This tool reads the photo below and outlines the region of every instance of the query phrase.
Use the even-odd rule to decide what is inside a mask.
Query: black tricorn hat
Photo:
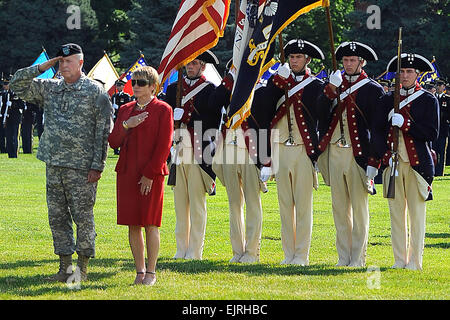
[[[2,80],[1,78],[2,84],[2,85],[6,85],[9,84],[10,80],[12,77],[12,75],[6,75]]]
[[[436,79],[435,81],[436,85],[447,85],[447,82],[442,79]]]
[[[378,58],[374,50],[367,45],[359,42],[353,41],[345,42],[339,45],[335,52],[337,60],[341,60],[344,56],[357,56],[362,58],[367,61],[377,61]]]
[[[76,54],[81,54],[83,53],[81,47],[78,45],[74,43],[69,43],[61,46],[57,54],[57,56],[61,56],[65,57],[70,56]]]
[[[314,58],[320,59],[324,59],[324,55],[320,48],[312,43],[301,39],[293,39],[288,42],[284,47],[285,55],[287,56],[290,54],[295,54],[299,53],[306,54],[311,57]]]
[[[219,60],[218,59],[210,50],[207,50],[195,58],[196,59],[200,60],[206,63],[209,63],[217,65],[219,64]]]
[[[116,85],[120,85],[124,86],[126,84],[123,80],[119,79],[117,81],[116,79],[115,85],[118,86]]]
[[[430,71],[434,71],[432,64],[424,57],[417,54],[403,53],[401,55],[401,68],[411,68],[419,70],[421,72]],[[389,62],[387,66],[387,72],[397,72],[397,56],[394,56]]]

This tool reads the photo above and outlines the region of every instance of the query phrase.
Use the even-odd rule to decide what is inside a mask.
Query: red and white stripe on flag
[[[179,10],[172,28],[168,43],[163,54],[160,65],[158,69],[160,83],[164,83],[165,79],[170,75],[171,70],[181,68],[200,54],[216,45],[220,36],[222,38],[229,12],[230,0],[182,0]]]

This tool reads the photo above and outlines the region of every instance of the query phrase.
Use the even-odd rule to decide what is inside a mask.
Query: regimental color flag
[[[328,74],[326,68],[325,70],[325,66],[322,65],[321,69],[320,70],[316,75],[315,73],[315,77],[319,78],[320,79],[326,79],[328,78]]]
[[[180,69],[199,55],[217,44],[219,37],[222,37],[225,28],[229,13],[230,0],[182,0],[169,37],[168,43],[162,56],[161,62],[158,71],[160,78],[160,83],[163,84],[172,71]]]
[[[54,68],[52,67],[51,67],[43,73],[38,76],[37,77],[37,78],[42,79],[47,79],[52,78],[54,77],[56,72]],[[32,65],[42,64],[43,63],[49,60],[49,58],[45,49],[43,49],[43,50],[36,60],[34,62]]]
[[[418,80],[419,84],[423,86],[424,85],[431,82],[435,82],[436,79],[440,78],[440,74],[437,67],[435,58],[433,56],[433,60],[431,61],[434,71],[430,71],[424,72],[419,75]]]
[[[103,82],[104,86],[107,91],[113,86],[114,86],[116,81],[119,77],[119,76],[111,61],[105,51],[104,55],[96,64],[90,71],[87,76],[89,78],[95,80],[99,80]]]
[[[391,80],[395,78],[396,72],[391,72],[385,71],[377,77],[376,78],[375,80]]]
[[[145,60],[144,56],[141,52],[140,56],[134,64],[124,73],[119,77],[119,80],[126,82],[123,91],[127,93],[131,96],[134,94],[132,88],[131,81],[129,81],[131,78],[132,74],[137,68],[148,65]],[[108,93],[111,97],[116,91],[116,86],[114,85],[108,90]]]
[[[272,60],[274,49],[273,43],[280,32],[300,15],[306,13],[315,8],[321,6],[329,6],[329,1],[299,0],[292,1],[270,0],[266,0],[262,12],[255,20],[252,15],[248,15],[253,11],[249,7],[246,11],[246,19],[249,19],[249,24],[255,25],[254,30],[246,43],[239,66],[228,113],[230,115],[227,127],[237,128],[242,122],[246,118],[250,115],[250,109],[255,86],[263,74],[268,68],[267,63]],[[257,3],[248,1],[251,6]]]

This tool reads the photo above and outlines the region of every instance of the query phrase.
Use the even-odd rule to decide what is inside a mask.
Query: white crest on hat
[[[276,14],[278,7],[278,2],[274,1],[268,0],[265,7],[264,12],[265,15],[268,16],[272,16]]]

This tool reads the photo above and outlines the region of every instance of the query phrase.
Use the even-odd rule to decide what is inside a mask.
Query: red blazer
[[[145,109],[149,114],[145,121],[138,126],[127,130],[123,128],[122,123],[130,117],[137,102],[133,101],[122,106],[119,111],[113,130],[109,136],[108,141],[111,148],[120,148],[120,155],[115,168],[116,173],[125,173],[127,170],[127,166],[135,166],[138,171],[147,178],[151,179],[161,175],[168,175],[169,172],[166,163],[172,142],[173,128],[173,112],[171,107],[166,103],[155,98]],[[129,144],[137,144],[139,151],[136,156],[127,154]]]

